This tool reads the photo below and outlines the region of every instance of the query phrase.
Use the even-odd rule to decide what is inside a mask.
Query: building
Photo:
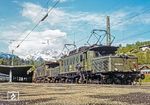
[[[9,80],[9,75],[8,75],[1,73],[0,74],[0,82],[8,82]]]
[[[140,47],[139,48],[143,51],[150,50],[150,45],[145,45]]]
[[[2,74],[1,77],[3,80],[4,78],[8,80],[9,77],[9,82],[32,82],[33,72],[33,71],[28,72],[32,66],[30,65],[16,66],[1,65],[0,66],[0,73]]]
[[[142,74],[147,74],[145,75],[150,74],[150,65],[140,65],[139,68],[140,69]]]
[[[146,75],[150,75],[150,69],[144,69],[146,70],[141,70],[141,73]]]

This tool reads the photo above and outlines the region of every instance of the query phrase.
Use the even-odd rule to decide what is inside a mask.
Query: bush
[[[146,74],[148,75],[145,75],[145,79],[141,81],[144,82],[150,82],[150,74]]]

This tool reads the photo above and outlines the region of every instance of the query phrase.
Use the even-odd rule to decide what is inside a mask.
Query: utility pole
[[[9,75],[9,81],[11,84],[12,80],[12,68],[10,68]],[[14,65],[14,61],[12,60],[14,60],[13,56],[14,50],[12,50],[12,54],[11,65],[12,67]]]
[[[14,57],[12,56],[11,63],[11,66],[15,65],[14,64]],[[13,55],[14,54],[14,50],[12,50],[12,55]]]
[[[111,46],[111,40],[110,27],[110,19],[108,15],[106,18],[106,44],[107,46]]]

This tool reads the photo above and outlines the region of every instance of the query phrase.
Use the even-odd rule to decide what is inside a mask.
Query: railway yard
[[[95,0],[95,2],[89,0],[83,1],[85,0],[0,0],[0,21],[2,25],[0,25],[0,71],[0,105],[150,105],[150,27],[150,0],[136,1],[138,0],[126,0],[122,1],[108,0]]]
[[[150,105],[150,83],[145,83],[142,85],[108,85],[88,84],[65,84],[59,83],[55,84],[51,83],[1,83],[0,86],[0,105]],[[11,101],[7,100],[7,92],[9,91],[18,91],[19,93],[19,100],[17,101]]]

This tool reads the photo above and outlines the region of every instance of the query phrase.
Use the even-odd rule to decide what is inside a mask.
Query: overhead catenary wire
[[[75,32],[74,35],[74,43],[73,41],[74,44],[78,43],[78,44],[85,40],[86,40],[90,37],[87,37],[87,36],[81,39],[77,40],[75,40]],[[90,23],[87,22],[80,24],[78,27],[79,30],[81,27],[84,27],[82,26]],[[109,9],[110,12],[111,8],[110,8],[106,11],[108,12]],[[62,53],[64,49],[64,47],[61,52]],[[71,36],[73,35],[68,35]],[[106,12],[105,11],[105,13],[106,13]],[[60,53],[60,55],[61,55],[61,54]]]
[[[120,21],[110,26],[113,26],[121,24],[126,22],[136,17],[149,11],[150,9],[150,8],[146,9],[145,9],[141,12],[132,16],[131,16],[127,19],[123,21]],[[77,42],[84,41],[82,40],[86,38],[86,39],[88,38],[86,37],[82,39],[77,41]]]
[[[147,31],[146,31],[139,33],[131,35],[121,39],[116,41],[116,42],[125,41],[123,40],[127,39],[131,37],[133,37],[137,35],[141,35],[145,34],[150,33],[150,30],[149,30]]]
[[[37,13],[37,15],[35,17],[33,17],[33,19],[36,22],[38,20],[39,17],[38,16],[41,13],[43,12],[43,9],[40,10],[40,12]],[[48,10],[48,5],[49,5],[50,0],[47,0],[47,2],[44,5],[47,6],[47,10]],[[20,40],[16,40],[16,39],[10,39],[10,40],[8,39],[9,41],[21,41],[21,39]],[[25,29],[21,35],[25,33],[25,30],[26,30],[30,27],[28,27]],[[3,40],[3,39],[0,39],[0,40]],[[5,40],[5,39],[4,39]],[[6,40],[7,40],[7,39]]]
[[[26,39],[33,31],[39,24],[47,18],[49,13],[53,10],[60,1],[61,0],[58,0],[50,9],[49,11],[48,9],[48,11],[44,17],[35,25],[32,29],[23,39],[15,48],[13,51],[15,51]]]
[[[136,17],[141,15],[149,11],[150,11],[150,8],[146,9],[145,9],[141,12],[132,16],[131,16],[127,19],[123,21],[121,21],[110,26],[113,26],[121,24],[131,20]],[[82,41],[86,38],[87,40],[87,37],[86,37],[82,39],[77,41],[77,43],[83,42]]]
[[[62,55],[65,49],[65,43],[64,46],[62,50],[58,56],[56,57],[58,58]],[[85,22],[81,24],[80,24],[78,28],[80,28],[84,25],[88,24],[89,23]],[[75,32],[74,35],[74,41],[73,43],[75,46],[77,42],[75,40]],[[83,39],[81,40],[83,41],[85,39],[89,38],[87,36]],[[73,35],[68,35],[71,36]],[[79,42],[79,41],[78,40],[78,42]]]
[[[150,8],[144,10],[143,11],[132,16],[128,17],[129,18],[123,21],[120,21],[110,26],[113,26],[121,24],[133,19],[134,18],[143,14],[149,11],[150,11]]]
[[[119,22],[116,24],[112,25],[112,26],[121,24],[131,20],[134,18],[143,14],[150,11],[150,8],[146,9],[141,12],[130,17],[124,21],[120,22]],[[124,40],[134,36],[136,35],[140,35],[148,33],[150,33],[150,31],[145,31],[140,33],[139,33],[128,36],[119,40],[115,41],[116,43],[121,41],[125,41]]]
[[[108,16],[107,12],[108,14],[112,9],[113,6],[113,9],[117,9],[118,7],[121,8],[123,7],[119,5],[121,4],[118,5],[117,3],[117,7],[114,5],[111,7],[107,9],[108,10],[103,13],[107,16]],[[80,43],[85,40],[86,40],[90,37],[87,37],[90,35],[87,36],[82,39],[76,41],[76,43]],[[86,24],[88,24],[87,21]],[[77,28],[80,29],[80,28],[81,27]],[[82,27],[82,24],[81,25]],[[97,24],[97,26],[98,26],[98,25]]]

